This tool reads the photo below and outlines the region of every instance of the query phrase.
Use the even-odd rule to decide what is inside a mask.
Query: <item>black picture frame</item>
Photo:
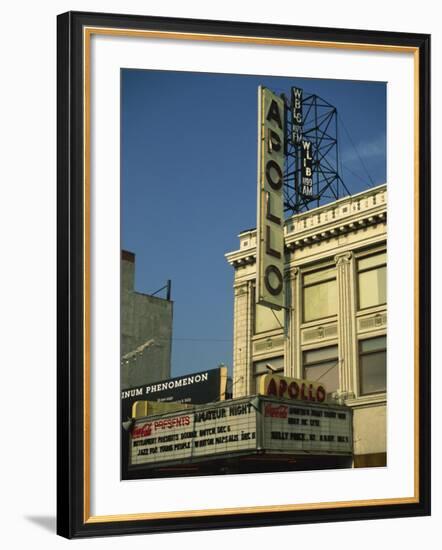
[[[430,515],[430,210],[430,36],[426,34],[401,33],[201,20],[182,19],[97,13],[69,12],[58,16],[57,76],[57,139],[58,219],[57,223],[58,317],[57,445],[57,531],[60,536],[70,538],[210,529],[221,529]],[[89,511],[89,489],[85,481],[89,474],[87,443],[87,411],[85,407],[89,399],[88,372],[85,368],[88,332],[85,336],[85,275],[88,245],[84,238],[87,213],[84,208],[84,63],[84,30],[88,27],[102,27],[119,30],[125,29],[197,34],[301,41],[308,43],[326,42],[329,46],[407,48],[413,52],[418,65],[416,83],[418,93],[417,118],[417,170],[418,202],[415,206],[418,217],[417,253],[419,285],[416,298],[418,319],[417,376],[419,391],[416,402],[418,419],[417,481],[414,501],[392,503],[374,502],[366,504],[277,511],[273,510],[211,514],[142,518],[94,518]]]

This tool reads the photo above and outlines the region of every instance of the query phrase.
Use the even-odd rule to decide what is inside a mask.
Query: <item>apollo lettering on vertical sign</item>
[[[303,127],[302,106],[302,102],[303,90],[300,88],[292,87],[291,92],[292,121],[292,141],[297,144],[300,144],[302,140]]]
[[[301,155],[302,168],[301,169],[301,194],[306,197],[313,197],[313,166],[312,143],[308,140],[302,140]]]
[[[284,222],[283,205],[284,138],[284,104],[283,100],[265,87],[260,86],[258,93],[258,195],[257,226],[257,259],[256,302],[275,309],[281,309],[284,305],[284,285],[283,281],[284,265],[284,245],[283,226]]]

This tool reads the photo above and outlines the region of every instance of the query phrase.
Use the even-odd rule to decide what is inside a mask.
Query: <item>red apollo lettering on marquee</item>
[[[319,402],[323,402],[326,398],[326,391],[324,387],[319,385],[316,391],[317,401]]]
[[[290,398],[293,399],[297,399],[299,395],[300,390],[299,385],[295,382],[294,381],[290,383],[288,387],[288,393]]]
[[[266,395],[282,398],[287,394],[289,399],[299,399],[314,402],[323,402],[326,398],[326,389],[321,385],[315,386],[312,384],[308,384],[302,383],[300,386],[295,380],[288,383],[286,379],[280,378],[278,385],[272,376],[267,386]]]
[[[267,389],[267,395],[270,396],[272,395],[277,396],[277,389],[275,380],[272,378],[269,383]]]
[[[306,385],[303,383],[301,386],[301,399],[305,400],[309,399],[308,398],[305,393]]]
[[[287,383],[285,379],[281,378],[279,384],[279,396],[282,397],[285,393],[287,389]]]

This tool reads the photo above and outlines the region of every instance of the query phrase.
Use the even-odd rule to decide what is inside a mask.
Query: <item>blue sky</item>
[[[121,148],[122,248],[136,253],[135,290],[152,294],[171,278],[174,309],[172,353],[172,376],[216,367],[220,362],[232,367],[233,271],[224,258],[225,253],[238,248],[238,232],[256,226],[257,87],[261,84],[279,93],[289,93],[292,86],[302,87],[305,93],[317,94],[336,107],[339,115],[339,147],[343,168],[341,175],[351,194],[386,182],[386,83],[158,71],[123,69],[122,74]]]

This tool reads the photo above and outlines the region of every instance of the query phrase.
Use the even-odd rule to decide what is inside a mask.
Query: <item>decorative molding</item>
[[[346,404],[346,401],[350,399],[353,400],[355,399],[355,395],[354,392],[342,390],[339,389],[335,392],[333,392],[332,397],[335,400],[337,404],[342,405]]]
[[[375,394],[367,395],[351,398],[352,397],[347,398],[345,404],[353,408],[373,406],[386,405],[387,399],[387,393],[381,393],[379,394]]]
[[[234,292],[235,297],[246,295],[248,294],[250,285],[248,280],[245,282],[235,287]]]
[[[324,339],[336,338],[338,332],[338,328],[336,323],[332,325],[316,327],[312,329],[306,329],[302,330],[301,336],[303,344],[305,342]]]
[[[350,262],[354,254],[350,251],[344,253],[336,255],[334,258],[334,260],[337,266],[339,266],[343,264],[346,264]]]
[[[307,246],[329,240],[353,232],[383,223],[386,224],[387,212],[381,212],[372,215],[368,215],[360,219],[344,221],[339,220],[342,224],[326,229],[322,226],[331,223],[322,224],[315,227],[316,231],[305,235],[306,231],[294,231],[289,233],[290,237],[290,241],[286,243],[286,248],[291,252],[297,249],[301,249]]]
[[[387,313],[376,313],[376,314],[358,319],[358,330],[361,331],[373,330],[387,326]]]
[[[238,258],[233,261],[233,266],[236,268],[243,267],[247,265],[251,265],[255,263],[256,263],[256,253],[252,253],[254,254],[248,254],[247,256]]]
[[[285,279],[290,281],[291,280],[296,280],[296,279],[298,276],[300,271],[298,267],[294,267],[292,268],[291,268],[285,272]]]
[[[253,347],[255,353],[262,352],[260,353],[270,350],[278,349],[282,349],[284,345],[285,340],[283,336],[279,336],[277,337],[269,337],[264,340],[259,341],[254,343]]]
[[[296,250],[325,241],[363,229],[383,223],[386,224],[387,216],[387,212],[380,212],[357,220],[347,221],[336,226],[324,229],[323,224],[317,226],[316,231],[306,235],[304,231],[300,232],[289,232],[285,237],[285,249],[287,253],[292,253]],[[256,245],[252,245],[246,249],[241,249],[226,255],[226,259],[233,267],[237,268],[256,263]]]

